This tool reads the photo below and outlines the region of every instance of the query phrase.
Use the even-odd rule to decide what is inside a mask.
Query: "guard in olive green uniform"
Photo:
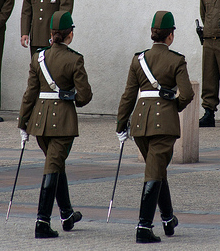
[[[172,156],[174,143],[180,136],[180,128],[178,112],[180,112],[190,103],[193,98],[194,94],[188,75],[184,56],[173,51],[169,50],[168,46],[173,42],[174,35],[173,34],[175,27],[172,13],[164,11],[158,11],[155,15],[152,24],[152,35],[151,37],[154,41],[152,48],[141,53],[135,54],[131,64],[124,94],[122,95],[118,111],[117,121],[117,134],[120,141],[124,141],[128,137],[127,128],[127,123],[136,103],[139,90],[140,90],[139,98],[131,120],[131,135],[134,139],[144,158],[146,163],[145,174],[145,179],[142,196],[140,210],[139,223],[137,229],[136,241],[141,243],[154,242],[159,242],[160,238],[155,236],[152,231],[152,225],[157,203],[160,209],[165,234],[169,236],[174,234],[174,228],[178,223],[177,219],[173,214],[172,206],[167,179],[167,168]],[[141,59],[145,60],[152,74],[162,88],[153,87],[141,65]],[[175,98],[174,93],[177,86],[179,90],[179,96]],[[165,99],[168,93],[173,93],[172,97]],[[162,93],[159,89],[164,91]]]
[[[14,0],[0,0],[0,108],[1,106],[1,72],[2,60],[4,44],[5,37],[6,23],[11,14],[12,11],[14,6]],[[2,120],[4,119],[0,117],[0,122],[4,121]]]
[[[61,10],[70,12],[72,15],[74,0],[23,0],[23,3],[21,15],[21,43],[24,47],[28,48],[29,38],[29,33],[30,35],[31,57],[38,48],[49,46],[50,32],[50,22],[52,14],[56,11]]]
[[[51,25],[53,45],[49,49],[39,51],[33,55],[30,67],[28,85],[23,97],[20,110],[18,127],[21,128],[22,144],[28,140],[28,135],[30,134],[36,137],[39,145],[46,157],[38,210],[35,237],[40,238],[57,237],[58,233],[50,228],[50,220],[55,196],[60,209],[62,225],[65,231],[71,230],[76,222],[80,220],[82,216],[80,212],[73,212],[69,197],[67,179],[65,171],[65,161],[70,151],[74,138],[78,136],[78,124],[75,106],[80,107],[85,106],[92,98],[91,88],[88,82],[88,78],[84,66],[84,60],[82,55],[74,51],[67,46],[72,41],[73,35],[73,21],[69,12],[61,11],[56,11],[51,19]],[[52,83],[48,83],[45,72],[41,63],[46,63],[47,72],[53,80]],[[64,100],[64,95],[68,99],[70,93],[74,94],[73,87],[76,91],[74,100]],[[58,88],[58,92],[54,91],[54,87]],[[40,56],[43,51],[44,56]],[[63,96],[60,94],[64,92]]]
[[[220,69],[220,0],[200,0],[200,12],[202,21],[204,25],[203,32],[204,43],[203,44],[203,58],[202,71],[203,69],[202,78],[202,100],[203,98],[202,106],[205,110],[204,116],[200,119],[199,124],[200,127],[215,127],[215,118],[214,112],[217,111],[217,107],[219,103],[219,91]]]

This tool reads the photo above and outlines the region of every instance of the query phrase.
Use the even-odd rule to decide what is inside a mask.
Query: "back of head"
[[[163,42],[170,33],[173,33],[175,26],[174,18],[171,12],[165,11],[157,11],[154,16],[153,19],[151,27],[151,33],[152,31],[151,39],[155,41],[156,42]]]
[[[64,41],[64,40],[69,34],[73,29],[75,27],[70,13],[66,11],[56,11],[52,16],[50,24],[50,29],[52,30],[53,40],[54,43],[60,43]]]

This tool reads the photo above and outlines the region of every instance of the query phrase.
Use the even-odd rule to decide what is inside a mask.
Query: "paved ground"
[[[0,243],[0,250],[98,250],[205,250],[220,250],[220,171],[219,167],[220,161],[220,144],[219,140],[220,130],[219,121],[216,128],[200,128],[200,162],[193,164],[171,164],[168,170],[169,180],[174,210],[180,222],[173,237],[169,238],[164,235],[158,211],[156,212],[154,233],[162,238],[162,242],[157,244],[135,244],[135,227],[138,221],[140,199],[143,181],[144,164],[138,161],[138,151],[133,141],[126,141],[110,222],[106,223],[107,212],[112,193],[119,155],[119,143],[115,133],[115,117],[107,116],[79,116],[80,137],[76,138],[73,148],[67,162],[67,171],[71,200],[75,210],[80,210],[83,215],[83,220],[75,225],[72,232],[62,232],[57,206],[55,203],[52,219],[52,228],[59,232],[59,238],[51,240],[38,240],[34,238],[34,230],[40,185],[42,176],[44,158],[33,137],[30,138],[23,156],[22,164],[10,214],[7,224],[4,223],[20,155],[20,137],[16,119],[18,113],[1,111],[0,116],[4,117],[5,122],[0,123]]]

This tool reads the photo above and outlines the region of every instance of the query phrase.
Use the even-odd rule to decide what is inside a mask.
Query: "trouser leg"
[[[205,39],[203,47],[202,78],[202,100],[203,98],[202,106],[205,110],[207,108],[213,111],[217,111],[217,106],[219,103],[219,90],[220,68],[220,63],[218,57],[219,59],[220,52],[219,48],[220,44],[220,40],[206,39]]]

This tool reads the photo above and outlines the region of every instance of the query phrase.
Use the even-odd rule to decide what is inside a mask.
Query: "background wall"
[[[151,23],[154,13],[158,10],[167,10],[172,12],[175,18],[176,27],[174,43],[169,47],[184,54],[188,63],[188,68],[190,79],[201,83],[201,65],[202,49],[199,40],[195,31],[195,19],[200,18],[199,11],[199,1],[192,2],[191,0],[180,1],[172,0],[135,0],[131,1],[123,0],[100,0],[96,1],[86,0],[75,0],[73,15],[73,19],[76,26],[74,39],[70,47],[84,55],[85,65],[87,71],[94,95],[91,103],[87,107],[78,109],[78,112],[84,113],[103,114],[116,114],[120,98],[124,90],[130,64],[134,53],[151,47],[150,30]],[[8,21],[7,26],[2,72],[2,110],[19,110],[22,96],[26,88],[30,59],[29,49],[25,49],[20,44],[20,17],[22,2],[21,0],[16,2],[12,15]],[[200,116],[204,110],[200,107]]]

